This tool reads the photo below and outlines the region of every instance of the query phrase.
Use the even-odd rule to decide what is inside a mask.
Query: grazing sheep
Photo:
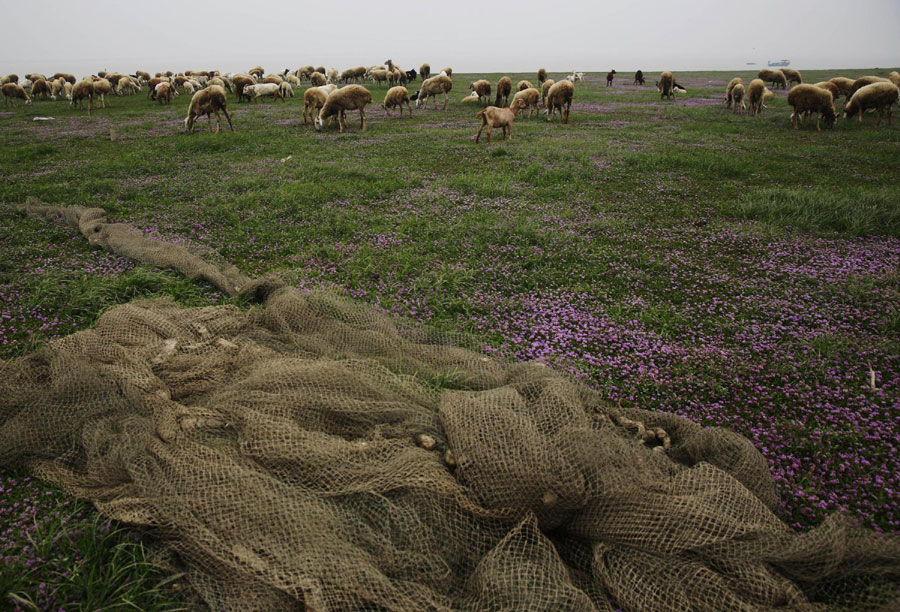
[[[55,80],[61,78],[70,83],[74,85],[76,82],[75,76],[69,73],[65,73],[57,72],[51,78],[51,80]]]
[[[784,73],[780,70],[772,70],[765,68],[760,70],[757,77],[765,82],[772,84],[773,88],[777,88],[779,86],[785,89],[787,88],[787,79]]]
[[[234,92],[238,98],[238,102],[241,102],[245,97],[249,102],[249,97],[245,95],[244,91],[246,87],[251,86],[255,84],[253,80],[249,75],[243,74],[237,74],[232,77],[232,82],[234,86]]]
[[[156,85],[155,90],[155,99],[161,104],[165,103],[167,104],[171,104],[174,86],[167,82],[163,82]]]
[[[298,68],[297,73],[298,78],[302,80],[308,79],[309,75],[310,75],[315,71],[315,67],[311,65],[307,65],[302,67]]]
[[[326,70],[323,65],[322,67],[321,65],[316,67],[315,68],[314,72],[318,72],[324,75],[326,72]]]
[[[896,71],[892,71],[887,78],[896,86],[900,87],[900,72]]]
[[[49,83],[43,79],[37,79],[32,85],[30,95],[32,99],[36,99],[40,97],[47,99],[54,97]]]
[[[399,106],[399,117],[402,118],[402,110],[404,102],[407,106],[410,118],[412,116],[411,109],[411,102],[409,97],[409,93],[406,87],[402,86],[396,86],[389,89],[385,96],[383,107],[390,117],[392,115],[390,110]]]
[[[119,80],[116,90],[117,95],[132,95],[137,93],[140,91],[141,87],[140,83],[133,77],[126,77]]]
[[[550,89],[556,82],[552,79],[548,79],[542,84],[541,95],[541,102],[544,107],[546,107],[546,100],[548,93]]]
[[[513,99],[513,104],[520,100],[524,103],[523,108],[529,108],[529,118],[539,112],[538,106],[541,99],[540,91],[533,87],[517,92]]]
[[[106,96],[112,93],[113,89],[111,84],[106,78],[102,78],[94,81],[92,84],[94,91],[94,98],[100,101],[101,108],[105,108]]]
[[[606,76],[607,86],[611,86],[614,78],[615,73],[616,75],[616,70],[612,69],[614,70],[609,71]]]
[[[66,99],[72,101],[72,92],[75,86],[67,81],[63,84],[63,88]]]
[[[255,76],[258,79],[262,78],[265,73],[264,69],[260,66],[255,67],[248,70],[248,74]]]
[[[216,85],[221,87],[227,91],[231,91],[232,89],[230,84],[227,80],[220,77],[213,77],[209,78],[205,84],[207,86],[212,85]],[[196,86],[203,84],[202,83],[194,82],[195,88],[200,89]]]
[[[773,96],[772,92],[766,87],[765,82],[761,79],[757,78],[752,80],[749,86],[748,94],[749,112],[750,116],[757,116],[762,108],[764,100]]]
[[[6,76],[1,78],[0,79],[0,85],[7,84],[7,83],[18,84],[19,80],[19,76],[15,74],[10,74]]]
[[[51,99],[55,100],[63,89],[67,81],[61,78],[58,78],[50,83],[51,91]]]
[[[829,80],[829,82],[833,83],[840,91],[841,95],[845,96],[849,98],[851,89],[854,83],[854,79],[850,79],[845,77],[836,77]]]
[[[490,103],[491,89],[491,83],[484,79],[471,83],[469,90],[476,93],[486,106]]]
[[[502,76],[497,83],[497,93],[495,101],[495,106],[504,107],[508,105],[510,95],[512,87],[512,82],[510,78],[506,76]]]
[[[552,121],[556,108],[560,112],[562,123],[567,124],[571,105],[574,95],[574,83],[567,78],[554,84],[550,89],[547,96],[548,121]]]
[[[91,114],[93,107],[93,99],[94,93],[93,86],[93,82],[85,79],[74,85],[71,94],[71,102],[73,107],[78,104],[79,109],[83,109],[83,101],[86,97],[89,101],[89,114]]]
[[[182,89],[185,94],[189,94],[193,95],[196,89],[193,81],[188,80],[182,83]]]
[[[113,73],[109,73],[103,78],[107,80],[111,84],[112,89],[116,89],[120,80],[128,76],[120,73],[114,72]]]
[[[824,118],[826,127],[832,127],[836,118],[836,112],[834,106],[834,100],[831,92],[814,85],[801,84],[792,88],[789,92],[787,98],[788,104],[794,109],[791,118],[794,129],[799,129],[799,120],[802,114],[805,122],[805,117],[814,112],[819,113],[817,120],[817,130],[821,131],[821,119]]]
[[[362,66],[358,66],[358,67],[346,70],[341,74],[341,81],[343,82],[358,81],[366,75],[367,69]]]
[[[284,101],[284,97],[281,93],[280,85],[272,83],[262,83],[244,87],[244,95],[250,98],[254,101],[258,101],[259,98],[266,97],[271,97],[276,100],[280,99],[280,100]]]
[[[674,99],[674,77],[672,73],[667,70],[660,75],[660,79],[657,82],[657,88],[661,95],[661,99]]]
[[[280,87],[281,94],[284,99],[291,98],[294,96],[293,88],[289,82],[283,81],[279,87]]]
[[[318,87],[327,84],[327,79],[325,75],[317,71],[315,71],[310,75],[309,79],[312,85],[313,86]]]
[[[211,118],[212,114],[215,113],[217,120],[216,132],[218,133],[220,126],[220,118],[219,111],[224,113],[228,122],[230,130],[233,132],[233,126],[227,111],[227,97],[224,89],[217,85],[210,85],[194,94],[191,100],[187,117],[184,122],[186,130],[193,134],[195,121],[204,114],[208,119],[210,132],[212,131]]]
[[[900,101],[900,89],[889,81],[872,83],[862,87],[854,93],[844,108],[844,117],[848,119],[859,112],[859,121],[861,125],[863,112],[870,109],[877,110],[878,116],[875,126],[879,125],[885,110],[887,111],[888,125],[892,125],[892,106]]]
[[[830,81],[825,81],[823,82],[815,83],[815,86],[826,90],[831,93],[834,101],[837,101],[840,96],[842,95],[841,90],[836,84]]]
[[[521,99],[514,99],[513,104],[508,108],[500,108],[490,105],[475,115],[481,118],[482,123],[476,135],[476,144],[478,144],[482,130],[486,125],[488,126],[487,139],[489,144],[491,140],[491,134],[493,127],[500,127],[503,131],[505,141],[511,139],[511,126],[517,114],[525,105],[525,101]]]
[[[874,83],[885,82],[891,82],[887,79],[882,77],[872,76],[865,76],[859,78],[854,81],[848,92],[848,100],[861,88]]]
[[[542,68],[540,68],[537,73],[537,79],[539,84],[542,85],[546,81],[548,77],[546,69]]]
[[[346,127],[345,113],[349,110],[359,110],[361,121],[361,130],[366,131],[366,123],[365,106],[372,102],[372,95],[366,88],[359,85],[348,85],[331,93],[327,98],[316,119],[315,125],[317,130],[321,130],[324,125],[325,120],[336,115],[342,133]]]
[[[328,83],[334,83],[340,79],[340,72],[336,69],[333,68],[327,71],[326,78]],[[299,85],[299,81],[297,84]]]
[[[154,77],[148,81],[148,99],[155,100],[156,93],[156,89],[157,85],[164,82],[169,83],[168,78],[164,77]],[[87,76],[84,80],[88,80]]]
[[[635,74],[634,79],[633,85],[638,85],[643,86],[645,82],[644,76],[642,70],[637,70]]]
[[[296,75],[288,74],[284,76],[284,81],[294,87],[298,87],[302,84],[299,79]]]
[[[732,98],[731,103],[735,113],[740,109],[740,113],[743,115],[745,111],[746,107],[744,100],[745,94],[745,89],[743,83],[736,83],[730,93]]]
[[[526,80],[520,80],[516,86],[516,93],[530,88],[534,88],[533,84]]]
[[[735,86],[739,84],[743,84],[743,79],[740,77],[734,77],[729,83],[726,90],[726,101],[725,99],[726,108],[731,109],[733,102],[733,90]]]
[[[15,101],[17,99],[24,100],[26,105],[31,104],[31,99],[22,87],[16,83],[12,82],[9,82],[2,85],[2,92],[4,96],[5,106],[9,105],[11,100]]]
[[[265,77],[262,81],[263,84],[276,84],[280,86],[283,81],[283,79],[280,75],[276,75],[272,74]]]
[[[33,82],[39,80],[47,80],[47,77],[45,75],[38,73],[30,73],[25,75],[25,79],[29,80]]]
[[[139,83],[144,82],[149,82],[150,78],[151,78],[149,73],[144,71],[137,70],[133,76],[137,79]]]
[[[430,77],[431,71],[430,65],[424,62],[420,67],[419,72],[423,81],[428,79]]]
[[[794,83],[798,84],[802,84],[802,78],[800,73],[794,69],[783,67],[780,71],[785,75],[789,87],[793,85]]]
[[[450,67],[445,67],[442,72],[447,76],[450,77],[452,77],[453,69]]]
[[[330,92],[326,92],[322,87],[310,87],[304,93],[304,111],[303,113],[304,125],[308,125],[307,116],[310,123],[314,123],[319,112],[324,105],[327,98]]]
[[[423,81],[421,88],[416,94],[416,105],[418,109],[424,103],[427,109],[427,99],[430,97],[435,97],[440,94],[444,94],[445,100],[443,110],[446,110],[449,103],[449,93],[452,89],[452,81],[449,76],[439,75]]]
[[[390,74],[387,70],[381,69],[370,71],[369,76],[375,84],[383,83],[387,83],[390,78]]]

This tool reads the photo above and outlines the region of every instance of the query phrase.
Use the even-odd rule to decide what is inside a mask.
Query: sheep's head
[[[324,126],[324,122],[321,115],[321,111],[315,119],[315,127],[317,131],[320,131]]]

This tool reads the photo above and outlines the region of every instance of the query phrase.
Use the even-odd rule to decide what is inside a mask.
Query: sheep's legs
[[[361,126],[360,126],[362,131],[366,131],[367,128],[366,123],[366,118],[365,111],[364,107],[360,108]]]
[[[222,107],[224,108],[221,109],[224,114],[225,115],[229,125],[230,131],[234,132],[233,127],[229,115],[226,108]],[[218,113],[217,116],[218,118]]]
[[[444,92],[445,100],[443,110],[447,110],[449,102],[449,94],[446,92]]]
[[[878,116],[876,120],[875,126],[878,127],[882,118],[883,111],[879,106],[878,110],[877,108]]]

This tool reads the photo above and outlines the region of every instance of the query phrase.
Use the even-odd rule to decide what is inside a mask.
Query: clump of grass
[[[807,189],[789,188],[770,188],[750,191],[742,202],[741,213],[747,218],[804,231],[832,231],[851,234],[859,236],[877,234],[900,237],[900,190],[893,188],[872,189],[830,188]]]

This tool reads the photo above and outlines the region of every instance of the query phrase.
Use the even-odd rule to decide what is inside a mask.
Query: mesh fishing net
[[[900,604],[900,541],[866,532],[836,517],[805,535],[792,531],[772,511],[778,501],[764,459],[747,440],[724,429],[707,429],[676,416],[613,406],[562,374],[536,363],[510,363],[483,355],[465,340],[406,322],[328,292],[300,292],[271,279],[251,280],[229,266],[210,264],[187,250],[163,243],[125,225],[109,223],[100,209],[50,207],[33,201],[22,208],[26,214],[69,220],[95,245],[207,280],[231,295],[242,291],[260,304],[244,311],[232,306],[184,308],[167,299],[138,301],[111,309],[90,329],[61,339],[28,356],[0,364],[0,466],[18,466],[93,504],[104,515],[144,529],[170,552],[199,598],[212,610],[561,611],[628,611],[896,610]]]

